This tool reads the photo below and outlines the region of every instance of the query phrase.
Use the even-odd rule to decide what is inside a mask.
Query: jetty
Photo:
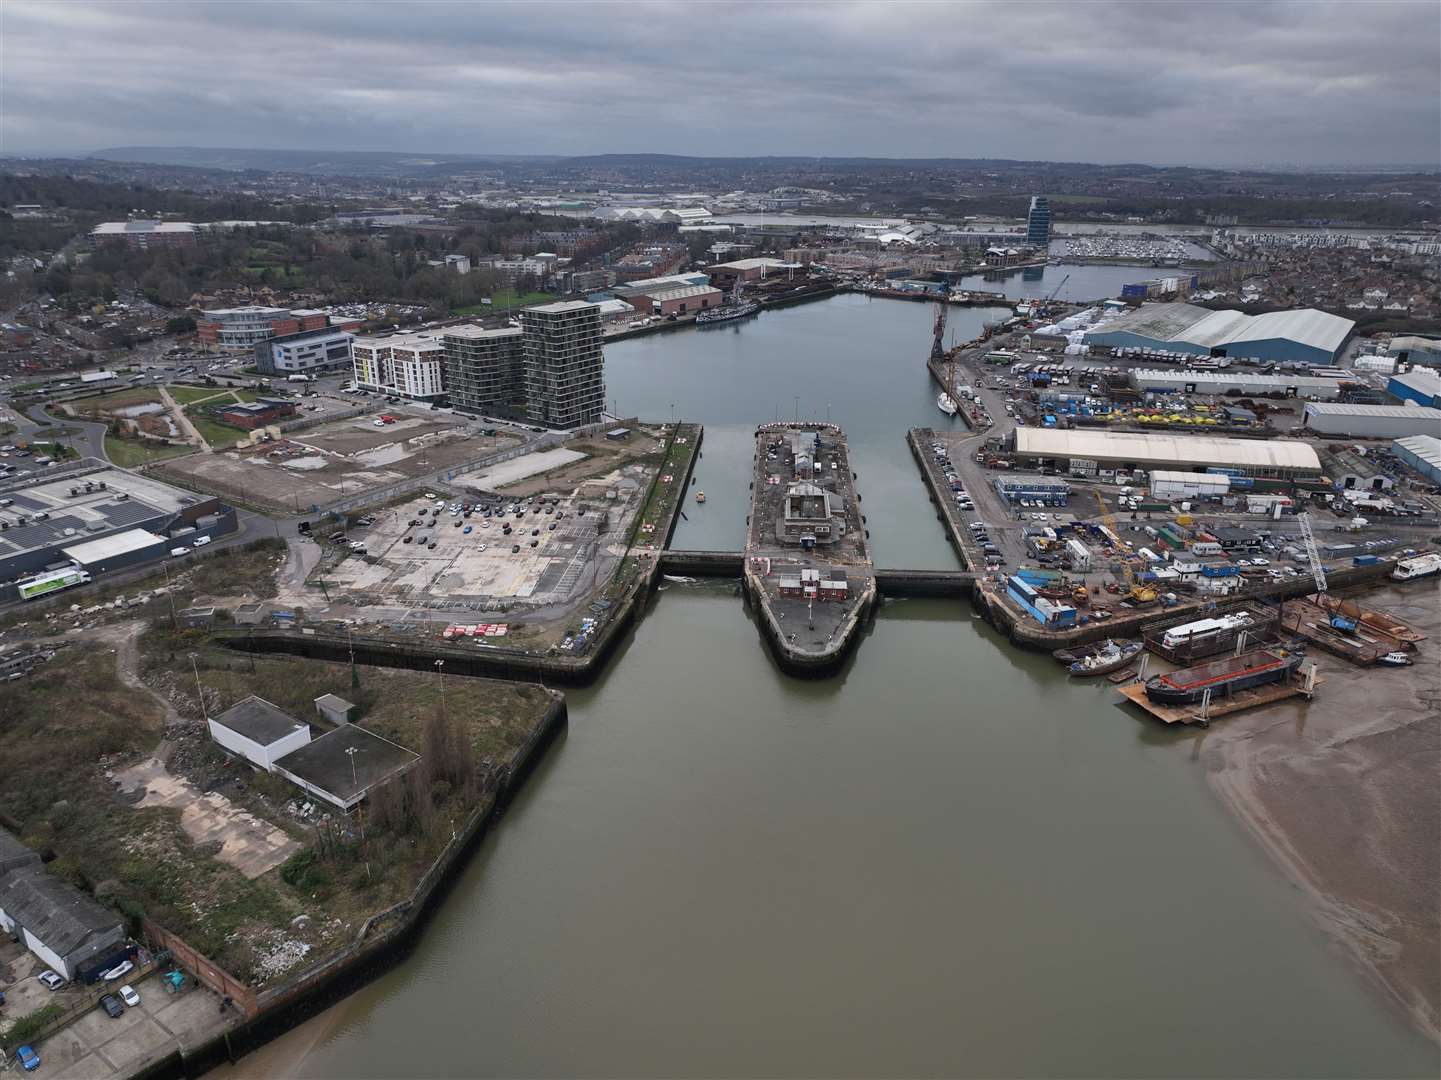
[[[839,669],[876,602],[877,588],[863,515],[843,431],[833,423],[767,423],[756,430],[751,513],[749,517],[743,579],[746,595],[755,608],[760,625],[782,669],[795,675],[822,676]]]

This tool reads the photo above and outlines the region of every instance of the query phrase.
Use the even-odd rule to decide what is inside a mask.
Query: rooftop
[[[218,724],[262,746],[270,745],[308,725],[295,719],[273,704],[252,694],[216,717],[210,717],[211,722]]]
[[[1352,403],[1309,402],[1305,406],[1306,412],[1316,414],[1355,416],[1424,418],[1438,422],[1438,431],[1441,431],[1441,409],[1430,408],[1411,405],[1383,405]]]
[[[32,865],[13,870],[0,877],[0,909],[53,951],[63,957],[79,949],[92,934],[112,931],[121,924],[121,918],[61,879],[48,873],[41,867]]]
[[[1395,440],[1394,445],[1404,449],[1433,467],[1441,469],[1441,438],[1427,435],[1412,435]]]
[[[1159,341],[1213,348],[1274,339],[1285,339],[1333,352],[1340,347],[1355,325],[1354,321],[1314,309],[1302,309],[1251,316],[1239,311],[1213,311],[1191,304],[1174,303],[1170,304],[1144,304],[1137,311],[1094,327],[1086,336],[1126,333]]]
[[[522,309],[522,312],[534,312],[548,314],[561,314],[577,312],[585,310],[598,310],[598,304],[585,301],[563,301],[554,303],[532,306]]]
[[[489,328],[476,324],[468,324],[448,328],[443,331],[443,337],[470,340],[483,340],[519,336],[524,332],[518,327],[509,326]]]
[[[644,294],[657,301],[663,301],[687,298],[711,294],[719,294],[719,290],[711,286],[704,285],[677,286],[650,291]]]
[[[320,736],[275,762],[278,768],[312,786],[333,796],[348,806],[358,801],[372,788],[403,773],[420,760],[417,754],[353,724],[347,724]]]
[[[1135,433],[1092,430],[1069,430],[1024,427],[1015,429],[1017,453],[1040,457],[1073,457],[1115,461],[1130,461],[1175,464],[1224,465],[1253,468],[1269,468],[1320,472],[1321,466],[1316,451],[1306,443],[1294,440],[1257,440],[1149,433]]]
[[[130,220],[132,221],[102,223],[92,228],[92,235],[103,236],[114,236],[143,233],[193,233],[199,230],[195,224],[186,222],[164,222],[156,220]]]
[[[165,538],[143,529],[131,529],[101,538],[68,546],[62,549],[64,554],[82,565],[96,562],[134,551],[142,550],[165,542]]]

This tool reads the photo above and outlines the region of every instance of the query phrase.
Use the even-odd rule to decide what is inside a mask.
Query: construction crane
[[[1325,571],[1319,552],[1309,513],[1304,511],[1296,515],[1305,551],[1310,567],[1318,599],[1326,595],[1328,589]]]
[[[1048,314],[1051,305],[1060,291],[1068,281],[1071,275],[1067,273],[1047,297],[1043,300],[1037,313],[1038,316]]]
[[[1128,597],[1138,606],[1147,606],[1157,601],[1159,597],[1157,590],[1137,581],[1131,562],[1122,551],[1121,556],[1124,570]],[[1115,536],[1119,537],[1118,527],[1114,514],[1107,508],[1103,498],[1099,491],[1092,491],[1100,509],[1102,522]]]

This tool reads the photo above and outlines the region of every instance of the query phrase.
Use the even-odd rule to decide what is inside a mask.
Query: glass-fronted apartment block
[[[489,329],[474,325],[447,328],[442,334],[445,388],[451,404],[460,409],[482,413],[509,411],[518,408],[523,396],[523,330],[511,326]]]
[[[605,397],[600,305],[579,301],[567,301],[523,309],[520,314],[523,331],[523,379],[524,411],[533,421],[555,427],[575,427],[601,418]]]

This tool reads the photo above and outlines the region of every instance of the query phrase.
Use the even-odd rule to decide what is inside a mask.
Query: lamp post
[[[441,711],[443,719],[446,715],[446,709],[444,685],[443,674],[443,669],[445,661],[442,659],[437,659],[434,663],[437,671],[439,680]]]

